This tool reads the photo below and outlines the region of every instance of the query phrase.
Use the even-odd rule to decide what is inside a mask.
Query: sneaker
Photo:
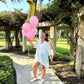
[[[40,79],[39,84],[42,84],[44,81],[44,79]]]
[[[32,78],[34,79],[30,80],[31,83],[37,80],[37,78]]]

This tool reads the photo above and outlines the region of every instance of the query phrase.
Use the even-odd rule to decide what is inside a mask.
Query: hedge
[[[11,58],[0,53],[0,84],[14,84],[14,74],[13,76],[14,70],[13,63]]]

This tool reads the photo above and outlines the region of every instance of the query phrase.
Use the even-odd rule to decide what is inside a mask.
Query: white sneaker
[[[34,79],[30,80],[31,83],[37,80],[37,78],[32,78]]]
[[[42,84],[44,81],[44,79],[40,79],[39,84]]]

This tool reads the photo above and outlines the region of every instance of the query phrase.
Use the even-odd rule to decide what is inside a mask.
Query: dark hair
[[[49,34],[45,33],[46,36],[45,41],[50,41],[48,39],[48,35]]]

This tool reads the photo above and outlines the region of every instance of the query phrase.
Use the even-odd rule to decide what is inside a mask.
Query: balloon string
[[[29,57],[29,45],[28,47],[28,59]]]

